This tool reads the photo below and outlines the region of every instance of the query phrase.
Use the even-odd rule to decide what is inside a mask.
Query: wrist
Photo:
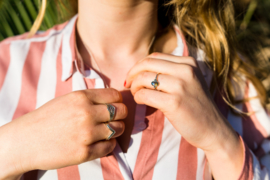
[[[21,169],[20,171],[20,167],[15,167],[18,166],[19,166],[20,163],[14,161],[11,154],[1,151],[0,154],[0,179],[3,180],[19,180],[24,173]],[[1,143],[1,138],[0,141]]]
[[[237,133],[232,129],[228,128],[227,132],[221,132],[217,135],[217,139],[216,143],[211,146],[211,148],[204,150],[205,154],[213,173],[213,176],[217,179],[237,179],[241,173],[243,168],[244,156],[244,149],[243,144]],[[230,174],[226,173],[230,171]]]
[[[7,180],[13,180],[20,179],[21,175],[29,171],[25,166],[26,164],[21,162],[28,162],[26,161],[28,160],[25,161],[24,154],[24,150],[20,143],[22,143],[20,138],[17,137],[21,136],[18,130],[19,128],[20,130],[20,122],[19,124],[17,123],[21,120],[16,120],[14,121],[9,123],[1,127],[0,128],[0,179]]]

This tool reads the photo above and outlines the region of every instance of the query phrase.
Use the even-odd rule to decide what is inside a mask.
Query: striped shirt
[[[75,24],[77,15],[68,22],[56,26],[29,39],[26,34],[6,39],[0,43],[0,126],[36,109],[56,97],[78,90],[104,88],[104,83],[101,77],[92,69],[85,69],[82,62],[76,58],[75,47]],[[111,155],[74,166],[58,169],[45,171],[37,170],[29,172],[23,175],[22,180],[68,180],[86,180],[90,179],[97,180],[109,179],[122,180],[161,180],[165,179],[194,180],[211,180],[211,170],[205,156],[204,151],[189,144],[173,127],[161,111],[144,105],[136,105],[135,120],[129,148],[124,154],[118,144]],[[250,180],[269,179],[270,169],[270,118],[258,99],[254,99],[236,106],[241,110],[255,113],[250,116],[238,116],[232,113],[219,95],[215,95],[214,99],[219,109],[242,138],[245,144],[245,159],[239,180]],[[185,40],[176,25],[175,30],[177,37],[177,46],[172,54],[178,56],[193,56],[197,61],[204,77],[209,87],[212,77],[212,71],[208,69],[203,60],[203,51],[193,51],[186,45]],[[243,86],[243,91],[239,98],[256,96],[256,91],[252,83],[246,82]]]

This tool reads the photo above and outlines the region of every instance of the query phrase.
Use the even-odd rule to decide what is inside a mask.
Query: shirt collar
[[[76,15],[71,19],[65,27],[63,31],[62,46],[62,76],[61,80],[64,81],[65,81],[73,74],[74,70],[74,62],[76,58],[75,47],[75,38],[76,38],[75,34],[77,18],[78,16]]]

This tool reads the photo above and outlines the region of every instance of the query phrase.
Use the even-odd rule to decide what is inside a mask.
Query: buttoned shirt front
[[[43,33],[37,33],[34,37],[27,39],[27,34],[7,39],[0,43],[0,126],[36,109],[54,98],[77,90],[105,88],[102,78],[92,69],[87,69],[83,66],[83,62],[76,58],[75,47],[75,24],[77,15],[68,22],[54,27]],[[78,180],[95,179],[93,180],[112,179],[118,180],[125,179],[148,180],[179,179],[188,180],[211,179],[211,173],[203,150],[190,145],[174,128],[161,111],[144,105],[136,105],[134,125],[128,150],[124,154],[118,144],[111,155],[74,166],[59,169],[44,171],[39,170],[27,173],[21,178],[26,180],[31,179],[54,180],[74,179]],[[238,116],[231,112],[226,104],[218,94],[214,98],[215,102],[222,113],[228,120],[236,131],[241,135],[247,145],[245,151],[245,160],[242,173],[238,179],[269,179],[269,171],[267,167],[261,168],[260,163],[251,150],[257,153],[256,155],[262,157],[268,157],[270,149],[270,121],[268,115],[257,98],[237,106],[237,108],[255,113],[249,117]],[[212,72],[203,61],[205,54],[201,51],[187,46],[185,40],[177,26],[174,26],[177,38],[177,46],[172,54],[176,56],[193,56],[196,60],[209,87],[212,77]],[[253,85],[247,82],[244,87],[242,97],[253,97],[257,94]],[[270,163],[261,161],[265,165],[270,167]]]

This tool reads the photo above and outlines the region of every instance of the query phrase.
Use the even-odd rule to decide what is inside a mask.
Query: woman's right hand
[[[124,119],[127,115],[127,107],[122,103],[122,98],[120,93],[113,89],[93,89],[91,90],[77,91],[54,99],[37,109],[5,125],[0,128],[0,179],[18,176],[26,172],[36,169],[46,170],[55,169],[78,164],[104,156],[113,151],[117,141],[113,138],[120,136],[124,130],[124,122],[115,120]],[[116,114],[114,120],[108,124],[117,132],[110,141],[104,141],[111,133],[104,123],[109,120],[109,114],[107,107],[104,103],[110,103],[116,107]]]

